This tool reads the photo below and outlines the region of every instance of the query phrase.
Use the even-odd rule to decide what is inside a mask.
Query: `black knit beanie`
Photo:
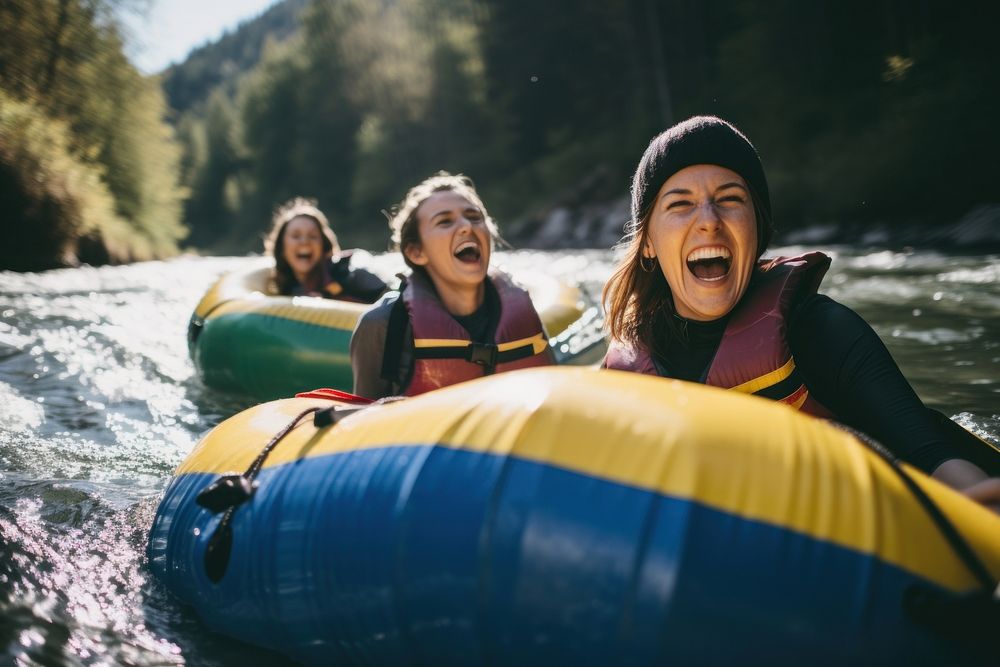
[[[682,122],[657,135],[649,144],[637,168],[633,179],[631,209],[633,224],[637,229],[642,215],[648,211],[664,182],[677,172],[692,165],[707,164],[722,166],[739,174],[748,184],[751,196],[757,210],[758,256],[766,249],[772,233],[769,191],[763,168],[756,149],[740,131],[728,122],[713,116],[697,116]]]

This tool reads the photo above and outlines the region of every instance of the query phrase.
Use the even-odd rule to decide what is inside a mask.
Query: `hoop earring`
[[[656,257],[650,257],[640,256],[640,266],[643,271],[647,273],[654,273],[656,266]],[[650,263],[647,269],[646,260],[648,259]]]

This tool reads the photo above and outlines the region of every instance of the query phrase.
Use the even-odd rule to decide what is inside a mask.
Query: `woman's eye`
[[[733,194],[735,195],[728,195],[720,198],[719,201],[721,203],[736,203],[741,204],[745,202],[744,198],[742,196]]]
[[[675,210],[690,206],[692,205],[692,202],[688,200],[674,200],[668,203],[667,210]]]

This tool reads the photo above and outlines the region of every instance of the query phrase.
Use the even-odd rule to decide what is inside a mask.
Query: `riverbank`
[[[983,252],[1000,250],[1000,203],[990,203],[977,206],[953,222],[944,224],[871,222],[860,223],[824,222],[792,228],[778,224],[773,245],[801,245],[848,244],[857,246],[914,247]],[[559,202],[539,209],[505,226],[504,236],[514,247],[552,250],[559,249],[598,248],[611,247],[620,241],[630,216],[630,200],[624,196],[604,202]]]

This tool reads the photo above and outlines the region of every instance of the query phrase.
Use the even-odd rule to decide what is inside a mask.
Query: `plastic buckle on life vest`
[[[470,345],[469,361],[491,370],[496,367],[498,355],[498,347],[493,344],[476,343],[474,342]]]

